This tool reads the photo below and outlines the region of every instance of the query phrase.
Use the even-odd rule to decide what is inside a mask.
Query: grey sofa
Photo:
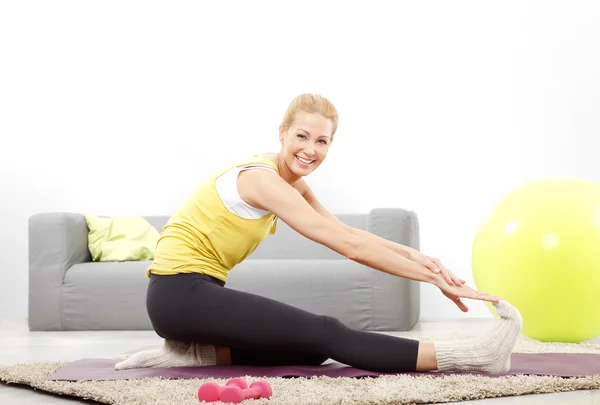
[[[269,236],[249,258],[231,271],[226,287],[258,294],[316,313],[335,317],[350,327],[362,330],[383,331],[409,331],[419,319],[419,283],[386,274],[363,266],[301,236],[280,220],[276,234]],[[83,214],[71,213],[41,213],[29,217],[29,327],[31,331],[69,330],[152,330],[145,306],[145,299],[148,280],[144,273],[150,262],[93,262],[88,249],[88,229]],[[346,224],[366,230],[390,240],[419,249],[419,229],[417,215],[412,211],[396,208],[379,208],[368,213],[337,215]],[[160,231],[168,220],[167,216],[144,217]]]

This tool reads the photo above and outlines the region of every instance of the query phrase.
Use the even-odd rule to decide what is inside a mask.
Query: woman
[[[323,162],[334,139],[338,121],[337,109],[325,98],[319,95],[303,94],[294,99],[285,113],[279,132],[280,150],[278,154],[258,156],[226,168],[206,179],[175,213],[163,230],[156,248],[155,258],[147,272],[149,279],[147,309],[155,331],[166,340],[161,348],[138,353],[115,365],[118,370],[142,367],[165,367],[225,364],[270,366],[292,364],[318,365],[330,358],[353,367],[380,372],[390,372],[447,370],[498,373],[506,372],[510,365],[510,357],[522,325],[521,316],[514,307],[499,298],[473,290],[449,271],[436,259],[431,259],[410,248],[383,239],[364,231],[351,228],[338,220],[323,207],[303,179]],[[383,272],[435,285],[464,312],[468,310],[461,298],[482,300],[494,303],[501,318],[490,331],[471,341],[455,343],[431,343],[350,329],[335,318],[313,314],[267,298],[226,288],[228,272],[252,253],[269,234],[274,233],[278,217],[304,236],[362,264]]]

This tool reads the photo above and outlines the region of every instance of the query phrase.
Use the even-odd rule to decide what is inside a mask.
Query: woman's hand
[[[460,278],[455,275],[448,269],[443,265],[439,259],[430,257],[425,255],[421,253],[417,250],[412,248],[407,249],[408,258],[426,267],[436,274],[441,274],[444,279],[450,285],[462,286],[467,282]]]
[[[449,285],[444,279],[440,279],[435,285],[441,290],[444,295],[455,303],[462,312],[467,312],[468,308],[460,298],[465,298],[493,302],[497,302],[502,298],[478,291],[466,285],[462,284],[459,286],[453,285]]]
[[[458,277],[454,274],[442,264],[440,260],[436,258],[428,257],[437,267],[437,268],[441,270],[441,273],[445,280],[451,285],[455,285],[460,287],[466,283],[466,281]]]

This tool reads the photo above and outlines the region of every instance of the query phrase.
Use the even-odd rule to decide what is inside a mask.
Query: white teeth
[[[313,162],[312,160],[305,160],[297,156],[296,157],[297,159],[302,162],[306,164],[309,164]]]

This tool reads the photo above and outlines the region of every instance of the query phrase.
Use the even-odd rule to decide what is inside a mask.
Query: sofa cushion
[[[155,227],[142,217],[101,217],[90,215],[85,215],[85,219],[89,229],[88,238],[88,247],[94,261],[129,261],[152,260],[154,257],[155,248],[159,237],[159,233]]]
[[[90,262],[77,264],[70,267],[65,274],[62,291],[62,328],[68,330],[87,330],[106,329],[105,325],[110,325],[110,329],[121,330],[143,330],[152,329],[146,310],[146,295],[148,280],[145,274],[146,268],[150,265],[151,261],[133,261],[131,262]]]

